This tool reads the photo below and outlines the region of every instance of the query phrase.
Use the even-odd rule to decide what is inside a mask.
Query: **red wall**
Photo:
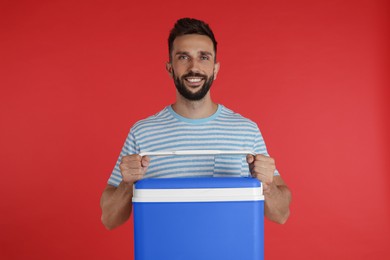
[[[72,1],[0,1],[0,170],[2,187],[0,191],[0,259],[130,259],[132,254],[132,227],[130,223],[114,231],[106,231],[100,222],[99,199],[129,129],[134,122],[156,112],[174,101],[174,87],[164,68],[167,57],[167,34],[175,20],[184,16],[195,17],[209,21],[219,42],[220,74],[212,89],[215,100],[258,122],[266,139],[269,150],[293,194],[290,220],[283,226],[266,221],[266,259],[390,259],[389,241],[390,237],[389,146],[390,142],[389,75],[389,4],[385,1],[286,1],[194,1]]]

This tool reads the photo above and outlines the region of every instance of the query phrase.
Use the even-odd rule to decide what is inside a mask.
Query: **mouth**
[[[203,84],[204,80],[204,77],[197,77],[191,76],[189,77],[185,77],[184,79],[187,83],[189,86],[193,87],[197,87]]]

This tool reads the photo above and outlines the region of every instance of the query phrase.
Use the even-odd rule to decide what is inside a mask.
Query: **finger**
[[[273,180],[272,176],[267,176],[263,174],[259,173],[256,173],[252,175],[253,177],[257,179],[263,183],[267,184],[271,184]]]
[[[121,162],[119,166],[120,168],[129,169],[141,169],[142,167],[141,162],[137,161],[131,161],[129,162]]]
[[[254,173],[253,172],[252,177],[255,178],[264,183],[268,182],[268,178],[262,174],[260,173]]]
[[[125,167],[121,168],[121,174],[124,176],[131,176],[144,175],[146,171],[144,170],[146,169],[141,167],[137,168],[128,168]]]
[[[276,167],[269,166],[265,164],[263,164],[259,166],[255,165],[252,171],[253,171],[253,173],[257,174],[263,178],[267,179],[272,179],[274,174],[275,168]]]
[[[267,156],[262,154],[258,154],[255,156],[255,160],[258,161],[267,161],[270,157]]]
[[[253,172],[260,173],[268,176],[272,176],[274,174],[275,168],[273,165],[270,165],[266,163],[261,163],[257,165],[257,164],[254,165]]]
[[[275,160],[271,157],[266,155],[258,154],[257,156],[256,154],[255,160],[258,161],[266,162],[271,164],[275,164]]]
[[[142,167],[148,167],[150,162],[150,157],[148,156],[143,156],[141,162]]]
[[[121,160],[121,162],[126,162],[124,163],[131,162],[135,162],[133,161],[138,162],[136,161],[140,162],[142,158],[140,155],[136,154],[132,154],[132,155],[123,156]]]
[[[275,168],[275,167],[271,162],[263,161],[259,161],[257,160],[252,163],[253,167],[252,170],[255,172],[262,173],[266,173],[271,171],[273,172]]]
[[[254,160],[255,159],[253,155],[249,154],[246,156],[246,159],[248,164],[252,164]]]

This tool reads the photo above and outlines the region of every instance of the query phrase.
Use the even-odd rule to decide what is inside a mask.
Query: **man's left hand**
[[[263,186],[263,190],[265,193],[269,191],[270,187],[273,182],[273,180],[274,172],[276,168],[274,159],[270,157],[264,155],[258,154],[256,156],[248,154],[246,158],[252,177],[256,178],[262,182]]]

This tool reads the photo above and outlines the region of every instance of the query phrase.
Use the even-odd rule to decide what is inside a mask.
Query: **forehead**
[[[212,40],[207,36],[203,35],[193,34],[190,34],[186,35],[180,36],[176,38],[175,39],[173,43],[173,53],[180,52],[209,52],[214,54],[214,49]]]

